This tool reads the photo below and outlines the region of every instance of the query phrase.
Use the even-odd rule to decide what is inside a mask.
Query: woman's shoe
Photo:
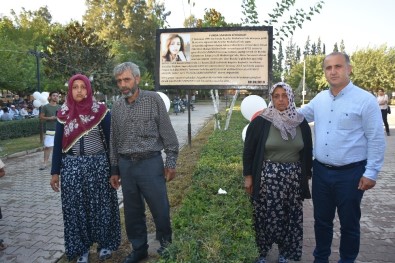
[[[4,242],[1,238],[0,241],[0,251],[4,250],[8,247],[4,244]]]
[[[100,248],[99,256],[99,260],[103,261],[107,259],[111,258],[112,254],[112,251],[108,249],[102,248],[101,250]]]
[[[78,259],[76,263],[89,263],[89,251],[87,251],[87,252],[80,256]]]
[[[283,255],[279,255],[278,262],[279,263],[288,263],[288,261]]]

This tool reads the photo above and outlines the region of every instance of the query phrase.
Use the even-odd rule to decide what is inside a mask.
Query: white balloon
[[[36,99],[33,101],[33,106],[36,108],[40,108],[38,107],[42,106],[42,104],[40,100]]]
[[[36,90],[33,94],[34,99],[39,100],[41,98],[41,94],[37,91]]]
[[[171,103],[170,100],[167,95],[162,92],[158,92],[160,91],[156,92],[158,93],[164,102],[168,113],[168,111],[169,111]]]
[[[49,92],[42,92],[41,94],[44,98],[48,98],[49,96]]]
[[[241,107],[240,105],[242,116],[247,119],[249,121],[251,121],[252,116],[257,112],[268,107],[265,101],[262,97],[255,95],[249,95],[251,96],[247,96],[241,103]]]
[[[42,92],[40,96],[41,96],[39,100],[40,100],[42,104],[44,104],[48,103],[48,101],[49,93],[47,92]]]
[[[244,142],[245,140],[247,129],[249,125],[248,123],[243,129],[242,134],[242,138]]]

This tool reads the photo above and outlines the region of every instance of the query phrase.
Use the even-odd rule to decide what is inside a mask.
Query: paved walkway
[[[0,236],[8,246],[6,250],[0,252],[0,262],[31,263],[57,262],[64,252],[63,229],[63,221],[61,207],[60,193],[54,193],[49,184],[50,178],[49,169],[40,172],[39,167],[43,157],[42,151],[25,154],[19,154],[14,158],[3,160],[6,165],[6,176],[0,179],[0,204],[3,214],[3,218],[0,222]],[[202,102],[196,104],[195,110],[191,112],[191,137],[197,134],[211,118],[215,112],[211,103]],[[188,112],[176,114],[171,114],[170,117],[180,143],[180,148],[188,144]],[[122,195],[120,190],[118,199],[122,200]],[[156,244],[151,244],[153,250]]]
[[[63,229],[63,223],[60,199],[60,194],[53,192],[49,185],[50,176],[48,170],[42,171],[38,169],[43,156],[43,152],[36,152],[5,160],[7,175],[0,180],[0,205],[3,211],[3,218],[0,222],[0,237],[8,244],[8,248],[0,253],[0,263],[6,263],[10,262],[27,263],[55,262],[64,254]],[[389,115],[392,136],[386,137],[387,146],[385,163],[376,186],[373,190],[367,191],[363,199],[362,216],[362,225],[361,250],[357,262],[370,262],[374,263],[395,262],[395,185],[394,181],[395,173],[395,108],[393,108],[393,114]],[[302,262],[313,262],[312,251],[315,245],[313,227],[312,202],[310,200],[305,202],[304,252]],[[197,104],[196,110],[191,112],[191,136],[195,136],[213,115],[213,107],[209,104],[203,105]],[[188,145],[188,112],[170,116],[178,137],[181,145]],[[332,256],[329,262],[333,263],[337,262],[339,237],[338,222],[336,229]],[[275,248],[269,256],[269,262],[276,262],[277,254]]]

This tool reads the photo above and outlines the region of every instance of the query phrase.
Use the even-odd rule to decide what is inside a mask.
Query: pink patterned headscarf
[[[80,138],[87,133],[93,128],[98,125],[105,116],[108,110],[105,105],[99,103],[94,99],[90,81],[85,75],[78,74],[71,77],[68,83],[68,93],[66,99],[57,114],[58,121],[64,124],[64,132],[62,140],[62,151],[67,152],[78,140]],[[85,84],[87,92],[87,96],[82,101],[78,102],[73,99],[72,93],[73,83],[76,80],[82,80]]]
[[[287,84],[283,82],[280,82],[273,85],[269,92],[271,104],[260,116],[272,122],[275,127],[280,130],[281,136],[284,140],[288,140],[287,132],[290,134],[292,139],[294,139],[296,135],[296,127],[304,120],[304,116],[297,112],[294,102],[294,95],[291,87]],[[286,91],[289,103],[287,109],[283,111],[280,111],[275,108],[272,99],[272,95],[274,91],[278,87],[282,87]]]

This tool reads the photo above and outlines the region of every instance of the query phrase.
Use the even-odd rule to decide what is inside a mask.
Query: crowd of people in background
[[[39,118],[39,108],[34,107],[33,103],[33,99],[28,98],[24,99],[19,96],[20,95],[15,95],[12,100],[8,100],[7,102],[0,100],[0,121],[5,121],[18,120],[32,118]]]

